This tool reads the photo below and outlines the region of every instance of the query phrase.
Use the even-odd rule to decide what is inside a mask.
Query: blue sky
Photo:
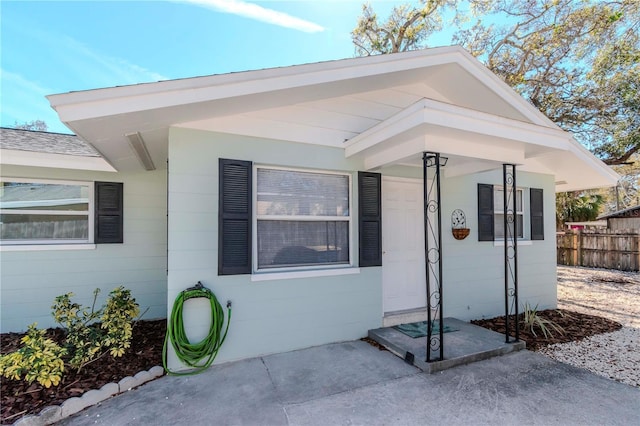
[[[46,121],[50,131],[69,132],[48,104],[45,95],[79,90],[289,65],[352,57],[354,53],[350,35],[360,13],[363,0],[279,1],[240,0],[138,1],[2,1],[0,5],[1,21],[1,105],[1,126],[40,119]],[[391,8],[402,1],[374,1],[372,3],[379,15],[386,16]]]

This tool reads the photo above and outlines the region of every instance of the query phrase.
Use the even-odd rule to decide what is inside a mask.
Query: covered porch
[[[528,188],[526,194],[531,195],[530,208],[538,210],[527,219],[531,230],[524,231],[523,205],[525,192],[518,186],[518,171],[554,176],[556,190],[567,189],[585,184],[575,179],[583,165],[581,148],[562,130],[552,125],[535,124],[481,112],[429,99],[422,99],[393,116],[353,138],[345,143],[345,156],[362,159],[366,169],[383,173],[382,208],[385,217],[384,172],[394,167],[418,167],[422,168],[420,218],[414,231],[423,234],[420,265],[423,273],[412,276],[415,285],[425,288],[416,298],[424,300],[411,313],[414,318],[426,322],[426,333],[419,337],[409,336],[391,326],[370,330],[369,337],[406,361],[430,373],[523,349],[526,343],[520,341],[517,321],[509,321],[509,315],[518,315],[521,305],[518,296],[518,240],[527,235],[527,240],[544,239],[542,189]],[[501,179],[489,185],[478,184],[476,211],[467,211],[474,229],[466,230],[476,242],[487,241],[502,247],[492,251],[495,260],[499,258],[503,271],[500,278],[496,277],[496,294],[503,298],[507,332],[499,334],[448,316],[443,302],[448,297],[447,268],[443,268],[443,261],[459,247],[452,243],[443,243],[443,233],[465,221],[465,213],[443,202],[448,195],[446,179],[481,174],[485,172],[500,173]],[[385,306],[383,323],[395,326],[402,315]],[[388,255],[384,240],[390,226],[383,226],[383,256]],[[437,324],[451,325],[454,330],[446,333]],[[501,213],[500,224],[493,223],[496,211]],[[384,283],[385,275],[386,259],[382,263]],[[498,200],[493,184],[501,194]],[[595,183],[601,176],[590,176]],[[483,217],[483,209],[490,213]],[[466,291],[458,287],[455,291]]]

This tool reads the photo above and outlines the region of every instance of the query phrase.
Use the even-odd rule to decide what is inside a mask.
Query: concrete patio
[[[457,366],[483,360],[521,350],[525,348],[525,342],[505,343],[505,335],[453,318],[444,318],[444,324],[457,330],[443,334],[444,346],[444,359],[432,362],[426,362],[427,336],[413,338],[391,327],[385,327],[369,331],[367,336],[409,363],[428,373],[433,373]],[[431,356],[437,359],[439,351]]]
[[[619,425],[640,424],[640,390],[552,360],[542,355],[527,351],[519,351],[428,375],[387,351],[380,350],[362,341],[351,341],[217,365],[199,375],[182,377],[166,376],[113,398],[62,421],[61,425],[169,425],[178,424],[201,425],[217,424],[228,425],[443,425],[521,424],[544,425]]]

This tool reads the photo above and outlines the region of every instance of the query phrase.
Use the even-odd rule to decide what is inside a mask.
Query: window
[[[350,198],[350,175],[327,172],[316,172],[260,167],[256,167],[256,193],[255,198],[256,242],[255,249],[257,270],[298,267],[309,267],[350,264],[350,231],[351,227]]]
[[[502,186],[478,183],[478,241],[487,241],[504,240],[504,194]],[[526,237],[532,240],[544,240],[544,202],[543,189],[532,188],[522,189],[517,187],[515,195],[515,216],[518,229],[518,238],[522,240]],[[508,201],[510,207],[514,205],[514,200]],[[524,231],[527,225],[527,232]]]
[[[50,243],[91,242],[93,238],[93,218],[91,213],[93,208],[93,183],[60,182],[52,181],[36,181],[20,179],[8,179],[0,182],[0,239],[3,244],[27,244]]]
[[[30,245],[52,245],[59,244],[61,248],[68,244],[85,243],[95,244],[112,243],[123,243],[123,183],[113,182],[89,182],[51,181],[11,178],[1,178],[0,183],[0,243],[7,250],[20,249],[30,249]]]
[[[505,239],[504,226],[504,191],[502,187],[494,187],[494,221],[495,239]],[[515,214],[518,234],[518,238],[524,238],[524,218],[523,195],[523,189],[516,189],[516,205]],[[508,204],[512,206],[512,201],[508,201]],[[514,232],[511,228],[511,234]]]

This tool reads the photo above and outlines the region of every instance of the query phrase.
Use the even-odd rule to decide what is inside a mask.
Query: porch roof
[[[422,153],[426,151],[437,152],[449,158],[444,174],[450,177],[500,168],[503,163],[516,164],[520,170],[556,175],[556,191],[569,191],[581,188],[614,185],[618,175],[590,154],[569,134],[557,128],[537,125],[429,99],[423,99],[345,142],[346,157],[361,157],[367,169],[378,169],[394,165],[421,166]],[[590,173],[587,166],[590,159],[594,166]]]

